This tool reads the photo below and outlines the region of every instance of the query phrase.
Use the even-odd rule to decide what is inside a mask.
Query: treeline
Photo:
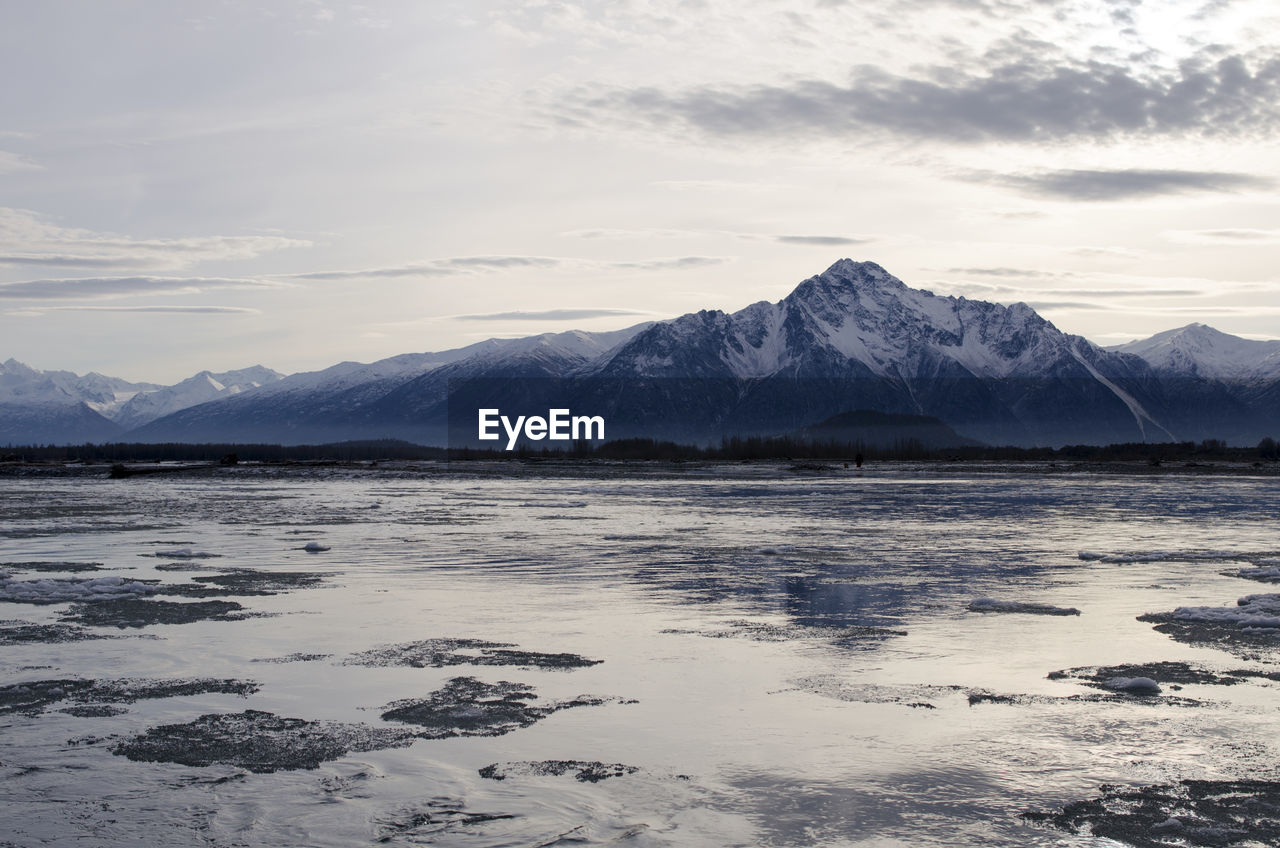
[[[638,438],[611,441],[596,446],[581,442],[567,451],[547,448],[535,449],[523,446],[513,451],[468,449],[450,451],[450,457],[457,459],[547,459],[568,457],[622,460],[708,461],[719,460],[808,460],[851,461],[861,455],[865,461],[1097,461],[1127,462],[1144,461],[1155,466],[1164,462],[1226,461],[1245,462],[1280,459],[1276,441],[1266,438],[1256,447],[1231,447],[1221,440],[1212,439],[1199,442],[1155,443],[1133,443],[1026,448],[1010,446],[929,447],[916,439],[904,439],[888,445],[825,441],[808,441],[785,436],[781,437],[732,437],[723,439],[718,446],[702,446]]]
[[[232,464],[236,462],[300,463],[412,460],[599,459],[624,461],[807,460],[851,461],[861,454],[865,461],[1144,461],[1155,466],[1165,462],[1225,461],[1243,462],[1280,460],[1280,449],[1273,438],[1264,439],[1255,447],[1229,447],[1221,440],[1169,443],[1133,443],[1030,448],[977,446],[932,448],[915,439],[903,439],[889,446],[830,441],[808,441],[790,437],[736,437],[724,438],[719,445],[703,446],[640,438],[616,440],[598,444],[581,441],[564,448],[518,446],[516,450],[426,447],[398,440],[355,441],[317,445],[142,443],[111,443],[70,446],[34,446],[0,449],[0,462],[145,462],[168,461]]]

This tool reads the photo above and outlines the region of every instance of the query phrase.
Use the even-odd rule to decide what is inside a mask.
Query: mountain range
[[[1024,303],[1007,306],[913,289],[874,263],[843,260],[802,283],[777,303],[760,302],[733,313],[704,311],[606,333],[574,331],[484,342],[438,353],[405,354],[369,364],[345,362],[320,371],[285,376],[261,366],[218,374],[203,372],[172,387],[133,383],[96,374],[37,371],[11,359],[0,366],[0,444],[77,443],[86,441],[319,443],[357,439],[398,438],[423,444],[474,444],[477,407],[495,407],[530,413],[554,406],[606,418],[609,439],[634,436],[706,442],[728,435],[763,435],[791,432],[852,409],[934,416],[963,436],[992,444],[1033,445],[1219,439],[1242,445],[1280,434],[1280,341],[1243,340],[1198,323],[1108,349],[1059,330]]]

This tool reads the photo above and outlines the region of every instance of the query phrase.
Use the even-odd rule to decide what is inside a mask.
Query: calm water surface
[[[88,561],[107,566],[92,574],[14,572],[11,581],[109,576],[174,583],[235,568],[317,572],[325,583],[274,595],[231,598],[262,617],[101,631],[132,638],[0,646],[0,684],[67,678],[236,678],[261,684],[249,697],[210,694],[137,701],[115,716],[77,717],[51,706],[37,714],[0,714],[0,845],[348,846],[366,844],[493,846],[584,845],[1080,846],[1116,844],[1026,824],[1018,815],[1094,795],[1100,783],[1144,784],[1189,778],[1274,777],[1280,684],[1186,685],[1176,699],[1088,699],[1100,691],[1047,673],[1077,667],[1176,659],[1211,668],[1279,669],[1266,651],[1247,656],[1174,641],[1134,617],[1186,605],[1225,605],[1267,586],[1223,574],[1277,555],[1277,482],[1261,478],[938,473],[907,467],[812,476],[757,465],[661,477],[609,473],[567,477],[230,472],[216,477],[0,479],[0,561]],[[350,754],[309,769],[254,773],[232,766],[137,762],[110,753],[112,744],[160,725],[253,708],[288,717],[390,726],[379,714],[392,700],[425,697],[456,676],[528,684],[544,703],[591,694],[607,702],[562,710],[506,735],[420,740],[407,747]],[[344,657],[383,645],[444,637],[492,640],[539,652],[570,652],[603,662],[571,670],[461,665],[432,668],[345,666]],[[500,782],[479,775],[490,764],[556,759],[625,764],[639,770],[593,783],[562,775],[512,774]],[[968,602],[983,596],[1080,609],[1079,616],[974,613]],[[56,623],[69,606],[2,603],[2,619]],[[191,561],[204,571],[160,570],[155,552],[183,548],[220,555]],[[1082,560],[1079,552],[1147,554],[1134,563]],[[969,702],[973,691],[1018,696],[1013,703]],[[296,653],[328,656],[303,661],[264,663]],[[331,549],[308,554],[308,540]]]

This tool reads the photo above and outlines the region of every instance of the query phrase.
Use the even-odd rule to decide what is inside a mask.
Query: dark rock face
[[[384,720],[406,723],[421,728],[418,735],[428,738],[447,738],[461,736],[498,736],[533,724],[557,711],[580,706],[599,706],[618,699],[581,696],[568,701],[557,701],[535,704],[538,697],[528,685],[506,681],[489,684],[471,677],[454,677],[442,688],[424,698],[399,700],[385,706],[381,715]]]
[[[1185,780],[1176,784],[1147,786],[1135,789],[1103,785],[1100,797],[1071,803],[1058,812],[1026,812],[1022,818],[1055,827],[1070,833],[1088,833],[1141,848],[1166,848],[1171,845],[1211,846],[1280,844],[1280,782],[1261,780],[1214,781],[1204,780]]]
[[[348,753],[408,746],[419,734],[395,729],[373,728],[365,725],[283,718],[265,711],[247,710],[240,713],[204,715],[188,723],[155,727],[140,735],[114,744],[110,749],[113,754],[144,762],[168,762],[191,766],[231,765],[260,773],[297,769],[315,769],[323,762],[340,758]]]

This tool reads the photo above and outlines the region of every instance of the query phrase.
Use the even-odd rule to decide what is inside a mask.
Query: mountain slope
[[[262,366],[254,366],[246,369],[217,373],[203,371],[172,386],[136,393],[110,417],[124,429],[131,429],[177,411],[227,395],[234,395],[250,389],[276,382],[285,376]]]
[[[1160,375],[1166,377],[1194,377],[1231,383],[1256,383],[1280,379],[1280,340],[1257,341],[1226,334],[1204,324],[1194,323],[1183,327],[1159,333],[1147,338],[1108,348],[1112,351],[1137,355],[1145,361]]]
[[[610,333],[571,332],[486,341],[439,353],[406,354],[367,364],[349,362],[276,380],[268,369],[200,375],[167,390],[136,384],[89,386],[100,375],[51,377],[11,362],[0,368],[0,402],[49,401],[96,404],[127,423],[142,422],[123,437],[143,441],[241,441],[295,443],[394,438],[428,444],[476,444],[476,409],[497,408],[517,414],[544,415],[550,407],[606,417],[608,438],[638,436],[710,443],[728,435],[779,435],[851,409],[936,417],[965,437],[992,444],[1043,445],[1222,438],[1237,444],[1255,443],[1280,428],[1280,342],[1251,342],[1197,324],[1108,350],[1061,331],[1024,303],[1008,306],[912,289],[876,264],[845,259],[804,281],[778,303],[758,302],[736,312],[703,311]],[[25,401],[14,387],[30,389]]]
[[[819,275],[807,279],[779,303],[756,303],[736,313],[700,312],[652,326],[594,369],[593,376],[616,379],[706,379],[726,381],[724,386],[692,387],[690,396],[671,395],[669,412],[690,425],[681,437],[712,428],[741,432],[774,432],[853,408],[938,416],[967,435],[989,442],[1023,444],[1094,440],[1115,441],[1172,438],[1158,420],[1162,404],[1149,390],[1154,374],[1140,358],[1106,352],[1080,337],[1064,334],[1024,304],[1005,306],[911,289],[876,264],[841,260]],[[689,411],[704,407],[709,390],[722,414],[690,421]]]
[[[446,440],[446,408],[450,380],[483,379],[508,380],[561,376],[603,355],[649,325],[643,324],[627,329],[603,333],[573,331],[514,339],[492,339],[462,348],[438,353],[406,354],[369,364],[343,363],[323,371],[298,374],[241,395],[191,407],[132,431],[129,437],[144,441],[215,441],[317,443],[354,439],[398,438],[428,444],[443,444]]]

